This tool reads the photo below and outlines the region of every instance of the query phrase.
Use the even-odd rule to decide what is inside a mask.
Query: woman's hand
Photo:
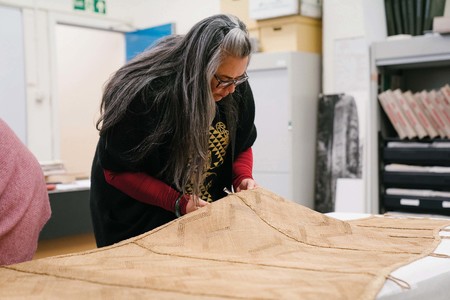
[[[256,181],[250,178],[245,178],[247,179],[243,179],[238,187],[237,186],[236,192],[239,192],[243,190],[250,190],[255,188],[258,187]]]
[[[190,197],[186,207],[186,213],[189,213],[194,211],[197,210],[197,209],[205,206],[209,203],[205,201],[194,195],[190,195]]]

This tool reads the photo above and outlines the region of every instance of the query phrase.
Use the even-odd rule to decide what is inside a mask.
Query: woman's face
[[[211,81],[211,87],[214,99],[217,102],[229,94],[234,92],[236,85],[243,82],[246,78],[246,70],[248,65],[248,61],[249,57],[245,57],[243,58],[231,56],[227,56],[222,62],[218,69],[216,73],[213,77]]]

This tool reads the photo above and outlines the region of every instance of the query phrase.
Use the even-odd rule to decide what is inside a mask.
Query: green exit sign
[[[73,6],[74,10],[87,11],[88,11],[100,14],[106,14],[106,0],[73,0]]]

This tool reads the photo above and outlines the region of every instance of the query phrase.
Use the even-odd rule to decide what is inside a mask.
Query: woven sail
[[[364,219],[345,222],[327,216],[282,198],[262,188],[233,194],[149,232],[114,245],[89,251],[46,258],[0,268],[0,298],[88,299],[135,298],[172,299],[374,299],[391,272],[399,267],[432,253],[440,241],[439,230],[449,225],[449,220],[398,218],[374,216]]]

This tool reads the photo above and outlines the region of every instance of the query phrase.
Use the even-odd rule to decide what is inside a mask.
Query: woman
[[[40,165],[35,156],[17,136],[7,123],[0,118],[0,265],[8,265],[32,260],[37,248],[40,232],[51,216],[51,209],[45,179]]]
[[[256,138],[254,119],[255,108],[252,92],[247,80],[246,72],[251,52],[251,44],[244,24],[233,15],[216,15],[198,22],[185,36],[173,35],[161,40],[155,45],[119,69],[106,85],[101,105],[102,114],[96,126],[101,133],[93,163],[91,181],[91,210],[97,245],[101,247],[138,235],[162,225],[180,216],[193,211],[225,196],[225,191],[233,186],[236,191],[255,188],[256,184],[252,177],[252,146]]]

